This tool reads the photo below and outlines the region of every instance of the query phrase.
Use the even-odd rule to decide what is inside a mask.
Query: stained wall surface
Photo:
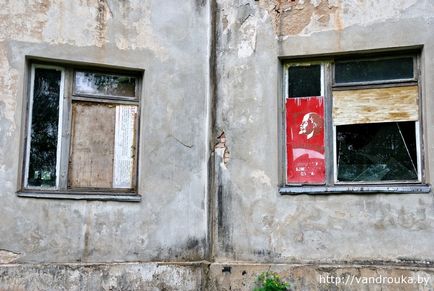
[[[222,222],[218,229],[217,257],[231,260],[273,262],[340,261],[359,259],[368,260],[372,259],[395,260],[402,257],[433,261],[434,221],[434,207],[432,194],[362,194],[281,196],[278,191],[284,166],[281,156],[283,146],[281,113],[282,106],[283,66],[288,58],[305,59],[314,56],[329,56],[361,51],[378,51],[396,48],[421,47],[422,95],[424,129],[423,133],[426,182],[432,182],[433,145],[432,108],[434,44],[433,39],[434,3],[430,1],[333,1],[329,0],[307,1],[231,1],[219,0],[217,12],[217,122],[216,130],[225,133],[227,149],[230,153],[230,160],[220,168],[222,180],[216,208],[220,208]]]
[[[205,254],[207,229],[206,177],[207,171],[206,159],[208,40],[208,5],[201,1],[147,1],[137,0],[120,1],[90,0],[84,1],[0,0],[0,200],[0,248],[6,252],[0,256],[0,263],[8,262],[12,252],[15,263],[147,261],[201,260]],[[26,104],[27,60],[32,57],[52,59],[60,63],[87,64],[143,70],[141,105],[138,193],[143,197],[140,203],[53,200],[18,198],[15,193],[20,186]]]
[[[372,274],[399,275],[401,266],[406,274],[414,275],[425,272],[431,278],[434,259],[434,202],[432,194],[395,194],[283,195],[279,193],[284,165],[282,160],[283,140],[283,67],[289,58],[303,59],[320,56],[417,48],[420,52],[424,173],[427,184],[433,181],[434,117],[430,113],[434,107],[434,2],[427,0],[258,0],[192,0],[186,1],[158,0],[0,0],[0,289],[30,290],[50,286],[107,290],[132,288],[182,290],[248,290],[257,274],[269,267],[289,278],[302,290],[328,289],[314,280],[323,271],[330,274]],[[21,184],[28,92],[29,60],[33,58],[50,60],[55,63],[87,64],[140,70],[144,72],[140,97],[140,131],[138,165],[138,192],[142,198],[140,202],[96,201],[22,198],[15,195]],[[234,266],[232,275],[221,271],[226,266]],[[47,282],[41,274],[51,274]]]

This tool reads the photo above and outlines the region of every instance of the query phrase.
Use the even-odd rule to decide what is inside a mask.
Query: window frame
[[[342,87],[359,87],[363,86],[365,88],[375,88],[366,86],[373,85],[371,86],[380,85],[388,84],[387,85],[393,84],[406,83],[417,83],[420,76],[418,68],[419,64],[418,59],[418,55],[414,53],[413,54],[405,53],[406,54],[386,55],[370,56],[364,57],[356,56],[341,58],[337,57],[332,59],[341,63],[347,63],[352,61],[356,59],[366,61],[386,60],[403,58],[410,57],[413,59],[413,78],[407,78],[384,80],[365,81],[347,82],[337,83],[335,76],[335,67],[333,64],[331,73],[332,79],[331,87],[335,89]]]
[[[26,114],[27,114],[25,155],[23,187],[24,189],[35,190],[40,190],[42,187],[28,185],[29,172],[30,160],[32,124],[33,113],[34,93],[34,86],[35,70],[39,68],[46,69],[50,69],[57,70],[61,72],[61,82],[59,88],[59,110],[57,139],[56,158],[56,185],[53,187],[47,187],[43,189],[51,191],[58,189],[60,182],[60,159],[62,145],[63,113],[64,102],[63,101],[65,92],[64,88],[65,80],[65,69],[60,66],[52,65],[48,65],[35,63],[31,65],[30,80],[30,88],[28,96],[28,101],[29,105]]]
[[[334,56],[286,60],[282,62],[282,102],[281,118],[282,140],[280,149],[281,155],[281,182],[279,188],[280,194],[314,194],[377,193],[428,193],[431,189],[430,185],[425,183],[425,168],[423,134],[423,115],[422,77],[420,71],[420,51],[411,51],[385,54],[365,55],[356,53],[343,56]],[[419,117],[415,124],[418,179],[409,181],[398,180],[394,181],[362,181],[350,182],[337,180],[338,168],[337,169],[336,127],[333,123],[332,111],[333,107],[333,96],[332,91],[358,89],[366,89],[388,87],[409,86],[418,85],[418,105]],[[315,65],[321,63],[321,93],[324,93],[324,123],[325,131],[324,135],[325,169],[325,184],[288,183],[287,178],[286,111],[285,105],[289,89],[289,70],[290,66],[307,65]],[[409,56],[413,57],[413,79],[399,79],[361,82],[335,83],[335,61],[353,61],[361,59],[368,60],[404,58]]]
[[[130,69],[82,64],[76,64],[61,62],[47,62],[34,59],[28,59],[27,68],[26,102],[25,111],[24,149],[20,187],[16,195],[21,197],[81,200],[106,200],[133,202],[141,202],[141,196],[138,192],[139,170],[140,125],[141,121],[142,86],[144,70],[140,69]],[[132,188],[113,188],[79,187],[71,188],[69,184],[69,163],[72,144],[72,106],[74,102],[89,102],[95,104],[108,104],[132,106],[136,106],[137,113],[134,134],[135,148],[133,153]],[[61,71],[61,78],[59,98],[59,114],[56,171],[56,187],[31,186],[28,185],[32,124],[33,103],[35,70],[37,68],[57,69]],[[77,71],[92,72],[114,75],[135,77],[135,97],[115,96],[108,96],[101,94],[76,94],[74,89],[75,83],[75,75]]]

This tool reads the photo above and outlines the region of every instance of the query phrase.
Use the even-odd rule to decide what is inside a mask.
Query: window
[[[138,200],[128,196],[137,194],[136,180],[137,174],[137,154],[139,110],[140,72],[109,70],[104,70],[100,68],[50,65],[35,63],[31,65],[26,146],[23,185],[19,196],[89,199],[104,199],[117,197],[121,200]]]
[[[420,78],[417,67],[418,58],[416,54],[407,54],[402,56],[357,57],[342,59],[338,58],[315,62],[300,62],[288,63],[285,67],[285,152],[285,186],[281,188],[281,193],[320,193],[375,192],[430,192],[429,186],[423,185],[422,142],[421,137]]]

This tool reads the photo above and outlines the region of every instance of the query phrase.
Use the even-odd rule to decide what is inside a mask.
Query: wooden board
[[[333,125],[339,125],[373,123],[404,121],[415,121],[419,118],[418,95],[418,86],[404,86],[402,87],[363,89],[339,91],[333,91]]]
[[[69,186],[73,188],[81,187],[94,188],[112,188],[113,174],[114,141],[115,137],[115,118],[116,106],[111,104],[95,104],[83,102],[74,102],[72,108],[72,129],[69,171]]]

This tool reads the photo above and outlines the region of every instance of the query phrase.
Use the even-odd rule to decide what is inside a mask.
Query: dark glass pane
[[[61,77],[61,72],[53,69],[35,68],[33,99],[31,136],[28,181],[28,186],[36,186],[51,187],[56,186],[56,173],[57,151],[59,111],[59,101]]]
[[[289,88],[288,97],[304,97],[321,96],[321,65],[312,65],[310,66],[295,66],[289,68]]]
[[[336,126],[337,150],[338,181],[373,181],[408,180],[418,180],[416,146],[415,122],[393,122],[391,123],[382,123]]]
[[[134,77],[114,75],[100,73],[82,72],[75,72],[75,92],[78,94],[86,94],[97,95],[114,96],[135,97],[136,78]]]
[[[374,60],[359,60],[340,62],[336,62],[335,67],[335,82],[338,83],[363,82],[387,80],[406,79],[410,79],[414,77],[413,66],[413,57],[403,57],[399,58]]]

